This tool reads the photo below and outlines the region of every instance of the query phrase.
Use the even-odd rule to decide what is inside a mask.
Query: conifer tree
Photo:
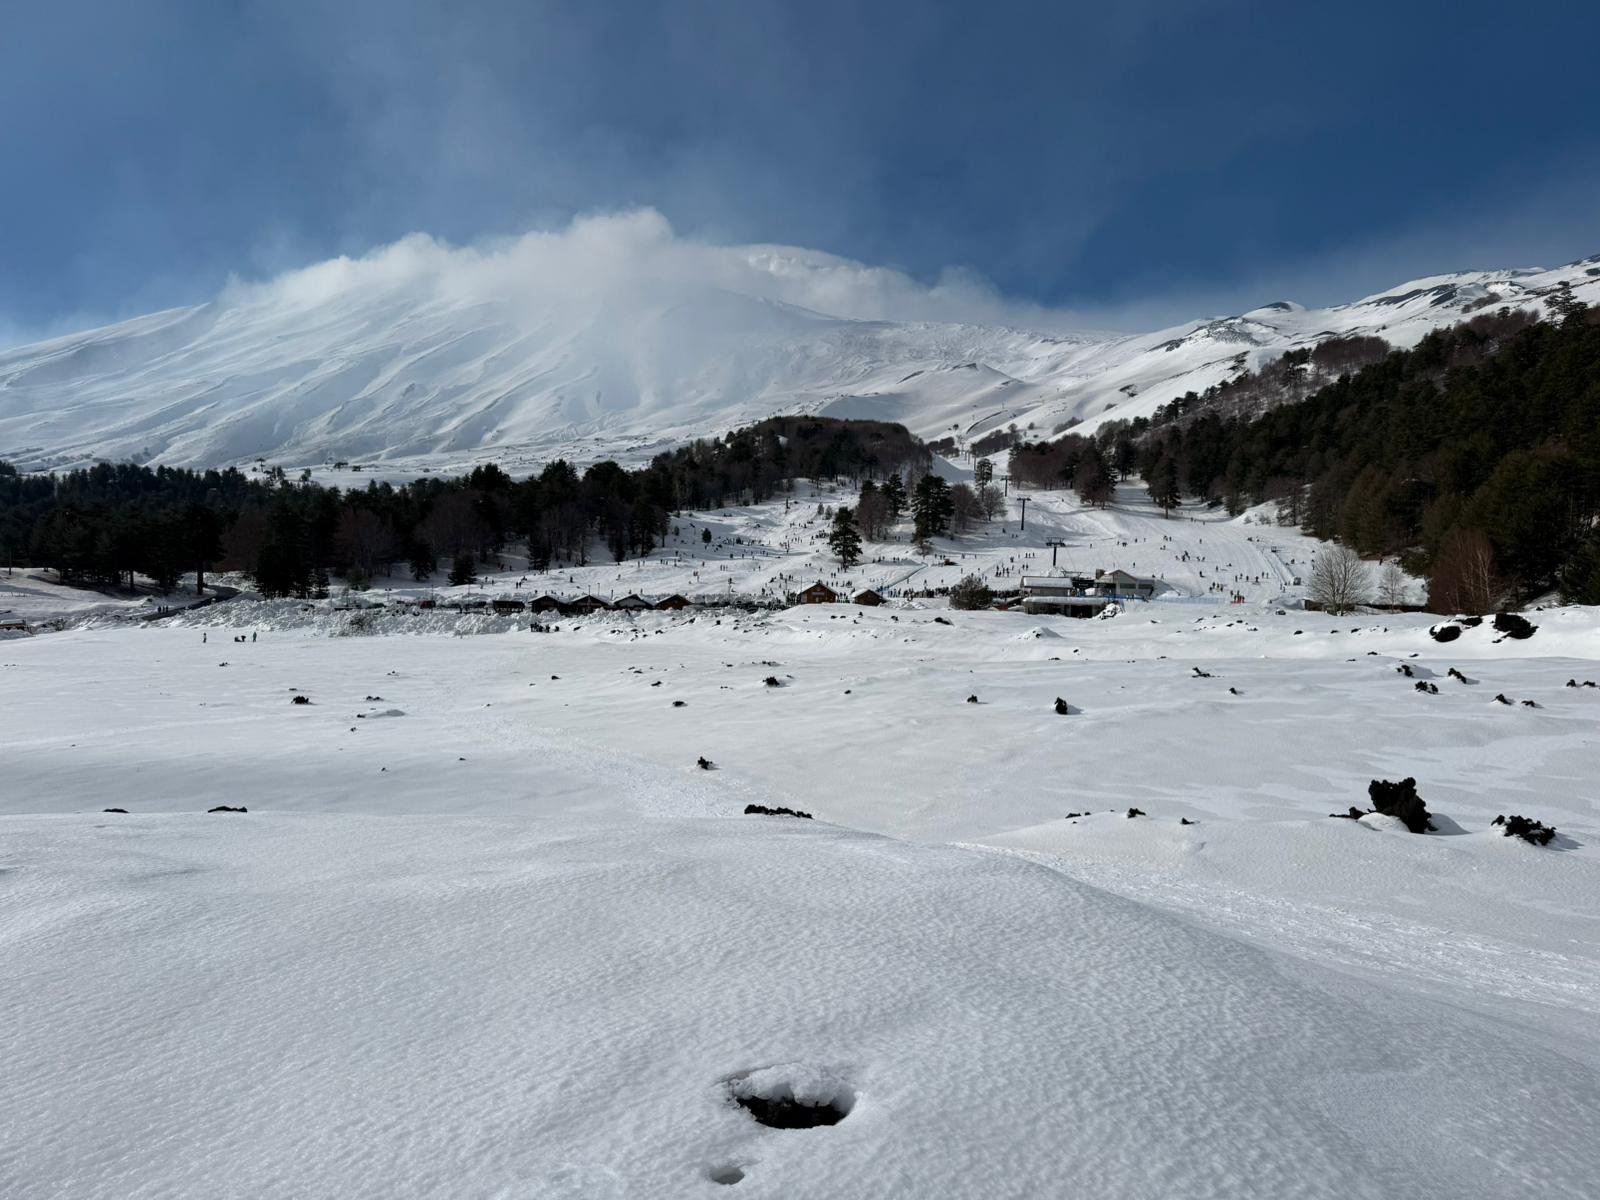
[[[413,545],[408,564],[414,580],[420,582],[430,577],[437,569],[437,557],[431,544],[425,540],[419,539]]]
[[[948,531],[954,507],[947,485],[941,477],[930,473],[919,480],[912,501],[912,512],[915,525],[914,536],[919,542]]]
[[[1114,494],[1114,481],[1109,467],[1099,449],[1092,441],[1084,447],[1073,474],[1073,481],[1076,492],[1082,502],[1103,507],[1111,500]]]
[[[860,534],[855,525],[853,509],[841,505],[835,513],[828,539],[829,547],[838,558],[842,568],[847,570],[860,560],[862,540]]]
[[[469,551],[462,550],[455,555],[448,577],[448,581],[451,586],[460,586],[472,584],[477,582],[475,556]]]
[[[1147,486],[1148,493],[1153,501],[1162,506],[1164,515],[1169,515],[1172,508],[1181,506],[1178,483],[1178,474],[1177,465],[1170,455],[1163,455],[1151,470]]]
[[[902,517],[906,509],[907,497],[906,489],[900,474],[897,470],[891,473],[882,486],[881,493],[888,506],[890,521],[897,521]]]

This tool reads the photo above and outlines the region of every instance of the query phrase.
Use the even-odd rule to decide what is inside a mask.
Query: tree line
[[[357,587],[400,570],[421,581],[448,561],[452,582],[470,582],[480,562],[498,555],[511,540],[526,543],[531,566],[542,571],[558,561],[582,565],[600,547],[617,560],[649,553],[667,537],[674,511],[763,502],[801,478],[863,479],[904,470],[925,470],[931,456],[901,425],[784,416],[658,455],[646,466],[631,470],[606,460],[581,471],[563,459],[518,482],[492,463],[455,478],[426,477],[400,486],[382,481],[347,490],[319,485],[306,472],[292,480],[278,467],[254,476],[234,469],[205,471],[106,463],[60,474],[23,474],[0,462],[0,557],[53,569],[64,583],[131,587],[137,575],[150,577],[160,591],[172,590],[181,575],[221,569],[247,573],[264,596],[325,595],[330,576],[341,576]]]
[[[1139,442],[1137,468],[1148,478],[1172,480],[1182,491],[1221,499],[1237,512],[1246,504],[1277,500],[1280,519],[1372,557],[1396,557],[1430,580],[1430,604],[1438,609],[1482,611],[1558,588],[1570,602],[1600,603],[1600,315],[1566,294],[1557,294],[1551,321],[1476,320],[1428,334],[1412,351],[1398,351],[1323,388],[1306,399],[1246,420],[1211,414],[1147,431]]]
[[[1016,486],[1071,487],[1087,504],[1107,504],[1119,479],[1139,474],[1150,496],[1168,512],[1193,498],[1238,514],[1255,505],[1275,501],[1278,520],[1371,557],[1392,559],[1429,580],[1429,606],[1442,611],[1487,611],[1557,589],[1568,602],[1600,603],[1600,313],[1576,300],[1565,284],[1549,298],[1550,320],[1504,308],[1428,334],[1412,349],[1381,354],[1374,339],[1338,339],[1331,350],[1307,349],[1201,394],[1189,393],[1145,417],[1105,423],[1089,436],[1072,433],[1050,440],[1012,440],[1007,467]],[[1306,379],[1323,380],[1300,399]]]
[[[1005,511],[1005,502],[1001,489],[994,485],[993,462],[985,457],[975,463],[973,484],[961,482],[952,485],[930,470],[928,462],[919,463],[918,469],[903,478],[899,470],[890,471],[881,481],[870,476],[862,480],[855,506],[840,506],[834,511],[827,544],[846,570],[860,560],[864,538],[882,542],[889,539],[892,528],[908,514],[913,518],[909,537],[920,553],[932,554],[932,537],[966,532],[980,518],[988,522]]]

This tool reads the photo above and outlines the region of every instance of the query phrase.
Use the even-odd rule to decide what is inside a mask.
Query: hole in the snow
[[[785,1129],[811,1128],[836,1124],[846,1116],[848,1110],[832,1102],[812,1104],[788,1098],[771,1099],[755,1096],[743,1096],[734,1098],[759,1123],[772,1128]]]
[[[735,1076],[728,1083],[731,1098],[761,1125],[779,1129],[799,1129],[835,1125],[849,1115],[857,1095],[841,1078],[829,1072],[799,1064],[782,1064]]]
[[[714,1183],[726,1185],[736,1184],[744,1180],[744,1173],[738,1165],[729,1164],[711,1169],[709,1173],[709,1179]]]

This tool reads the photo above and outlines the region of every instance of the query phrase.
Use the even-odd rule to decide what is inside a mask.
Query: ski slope
[[[1231,519],[1222,509],[1178,509],[1165,517],[1135,480],[1118,486],[1115,501],[1104,509],[1084,505],[1067,490],[1012,492],[1004,514],[958,534],[933,538],[934,554],[920,557],[910,543],[912,521],[903,518],[882,542],[865,541],[862,562],[844,571],[826,543],[833,507],[855,503],[856,492],[824,482],[800,482],[790,495],[760,504],[681,513],[664,543],[646,556],[613,563],[602,549],[586,565],[556,564],[544,573],[532,571],[520,555],[508,551],[500,566],[481,564],[479,583],[459,588],[444,584],[445,570],[420,583],[399,575],[375,580],[368,601],[461,600],[490,597],[530,599],[546,592],[571,599],[589,593],[611,601],[629,594],[780,601],[819,579],[843,594],[872,588],[894,598],[943,589],[974,573],[998,591],[1016,591],[1022,575],[1081,573],[1120,568],[1165,580],[1164,602],[1226,602],[1237,593],[1249,606],[1299,604],[1319,542],[1293,529],[1278,526],[1262,511]],[[941,461],[940,470],[954,479],[970,478],[970,471]],[[284,604],[284,619],[298,620],[299,604]],[[1420,601],[1421,582],[1412,580],[1412,594]],[[229,582],[248,587],[248,579],[229,577]],[[322,621],[318,609],[305,619]]]
[[[273,602],[258,610],[264,625],[333,627],[349,619],[334,612],[349,605],[406,606],[422,600],[449,603],[499,598],[530,600],[547,592],[569,600],[589,593],[611,601],[632,594],[778,603],[817,580],[851,597],[870,587],[893,599],[943,591],[970,573],[979,576],[998,592],[1016,592],[1022,575],[1081,574],[1120,568],[1165,581],[1160,604],[1224,604],[1237,595],[1247,607],[1301,605],[1310,568],[1321,542],[1272,521],[1268,506],[1233,519],[1220,509],[1198,507],[1162,514],[1136,480],[1118,485],[1113,503],[1104,508],[1085,506],[1069,491],[1036,489],[1010,494],[1003,514],[953,535],[933,538],[933,554],[920,556],[911,544],[912,522],[906,517],[889,530],[888,540],[863,544],[863,561],[844,571],[826,543],[833,507],[855,503],[856,492],[827,481],[802,481],[786,496],[758,504],[675,515],[665,543],[644,557],[615,562],[597,545],[586,565],[556,563],[546,572],[531,571],[524,556],[509,548],[498,563],[481,563],[476,584],[450,587],[446,568],[419,582],[405,575],[403,565],[352,599],[340,593],[329,603]],[[159,606],[192,604],[192,575],[174,596],[91,591],[59,585],[48,569],[24,566],[0,575],[0,613],[10,612],[30,622],[107,623],[148,618]],[[440,621],[409,611],[393,616],[362,615],[392,631],[445,627]],[[253,585],[247,575],[219,574],[212,582],[249,592]],[[953,480],[970,482],[971,470],[940,460],[937,468]],[[1422,580],[1408,580],[1408,599],[1421,602]],[[496,618],[482,618],[474,627],[496,627]]]

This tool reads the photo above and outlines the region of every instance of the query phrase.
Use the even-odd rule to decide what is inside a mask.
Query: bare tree
[[[380,564],[387,565],[400,551],[388,527],[378,514],[366,508],[347,508],[342,514],[335,534],[336,542],[345,560],[350,566],[358,568],[370,577]]]
[[[1428,587],[1429,607],[1437,612],[1479,614],[1497,611],[1508,600],[1511,589],[1498,570],[1492,545],[1486,535],[1478,530],[1457,528],[1445,537],[1436,556]]]
[[[1331,544],[1318,554],[1314,562],[1307,591],[1307,599],[1329,613],[1341,614],[1369,601],[1369,584],[1366,564],[1354,550],[1341,544]]]
[[[956,532],[961,533],[966,531],[981,513],[981,505],[978,497],[971,487],[965,483],[957,483],[950,488],[950,498],[952,509],[952,521]]]
[[[888,532],[890,517],[888,500],[878,491],[862,493],[856,508],[856,524],[865,538],[875,541],[885,540]]]
[[[471,496],[466,491],[451,491],[438,497],[422,526],[423,535],[442,554],[453,556],[461,550],[480,550],[485,534],[485,527],[474,507]]]
[[[977,496],[980,507],[986,520],[992,520],[1005,512],[1006,501],[1002,490],[991,483],[987,483],[980,486],[977,491]]]
[[[268,540],[269,524],[266,512],[259,504],[249,504],[241,510],[237,519],[222,540],[223,552],[220,562],[225,569],[248,572],[254,570],[262,549]]]
[[[1392,608],[1405,604],[1408,587],[1406,574],[1397,561],[1391,560],[1384,564],[1380,572],[1378,582],[1378,598],[1381,605]]]
[[[1287,476],[1278,476],[1267,479],[1263,492],[1264,500],[1277,502],[1277,524],[1285,526],[1299,526],[1302,520],[1305,488],[1299,481]]]

